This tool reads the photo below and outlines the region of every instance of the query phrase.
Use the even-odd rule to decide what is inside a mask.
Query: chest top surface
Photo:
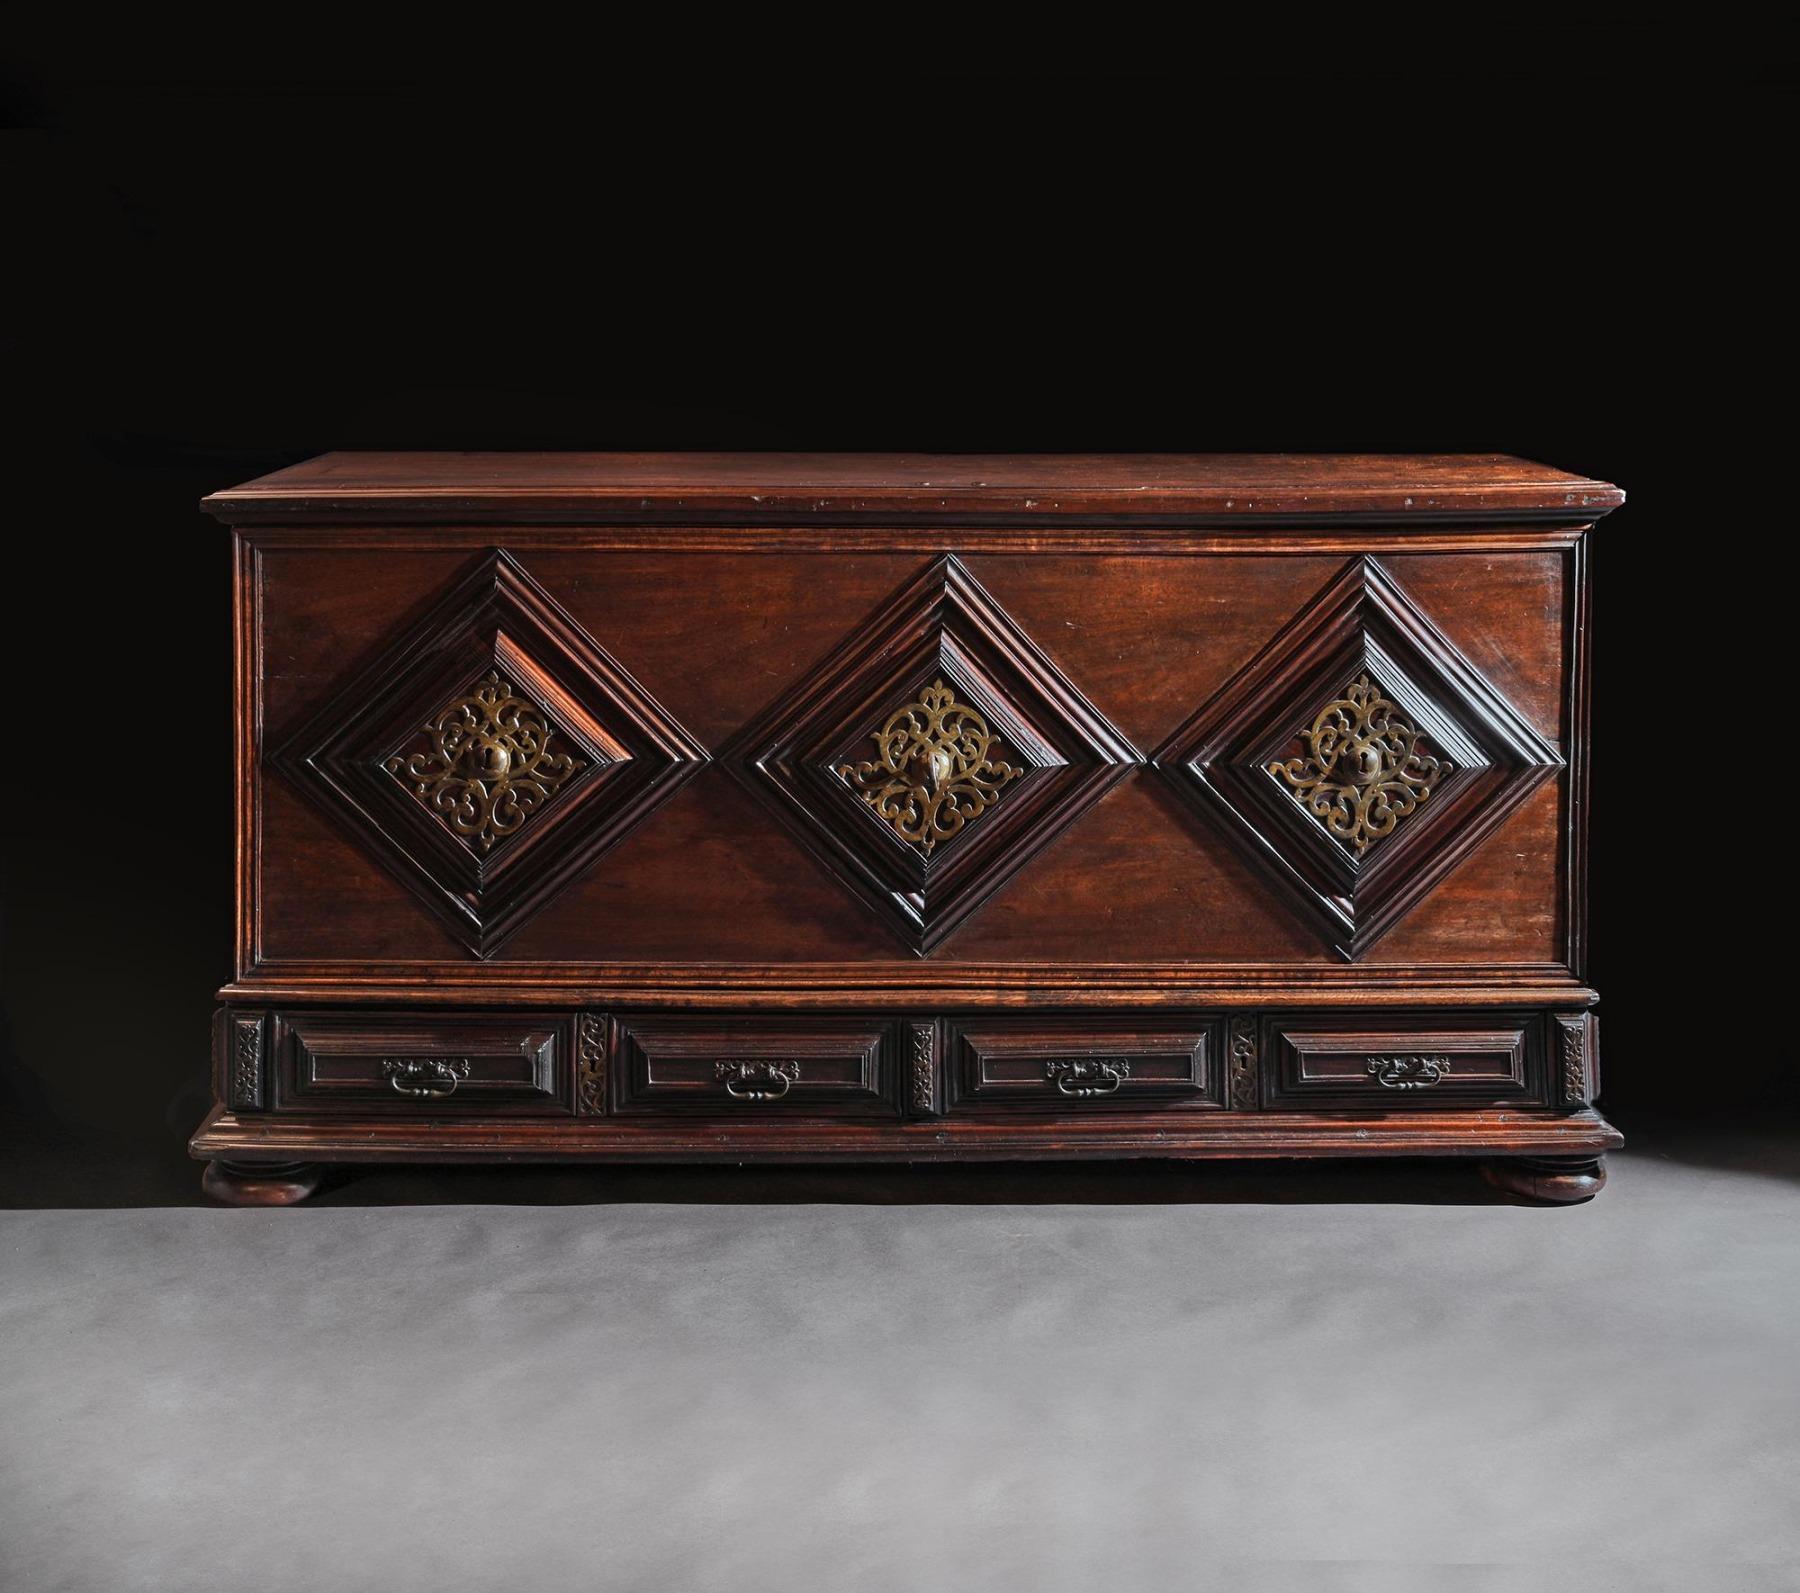
[[[1609,483],[1502,454],[1038,454],[547,452],[333,452],[207,497],[203,507],[223,520],[238,524],[532,519],[578,521],[795,523],[808,521],[1013,520],[1202,525],[1366,518],[1405,521],[1590,521],[1623,503],[1625,494]]]

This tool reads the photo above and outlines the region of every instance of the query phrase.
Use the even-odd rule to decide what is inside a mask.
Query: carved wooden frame
[[[1387,1007],[1329,1011],[1264,1013],[1260,1019],[1262,1057],[1260,1104],[1263,1111],[1407,1112],[1463,1108],[1553,1109],[1545,1015],[1521,1008],[1452,1011]],[[1314,1074],[1311,1063],[1320,1056],[1354,1059],[1355,1073],[1343,1077]],[[1470,1067],[1471,1058],[1484,1060],[1485,1067]]]
[[[1474,668],[1372,556],[1355,559],[1239,673],[1155,752],[1151,764],[1192,804],[1221,823],[1323,930],[1346,959],[1359,957],[1432,890],[1543,782],[1565,766],[1561,754]],[[1266,770],[1269,762],[1359,670],[1368,670],[1455,766],[1425,801],[1361,860],[1355,857]]]
[[[451,586],[420,620],[354,675],[269,761],[357,840],[479,956],[485,958],[703,765],[710,754],[506,552],[496,548]],[[588,760],[544,807],[486,857],[478,857],[383,767],[384,761],[465,685],[490,667],[515,680]]]
[[[756,1122],[765,1118],[856,1119],[897,1123],[903,1116],[904,1023],[887,1014],[845,1014],[771,1017],[742,1013],[730,1016],[670,1013],[623,1013],[610,1018],[611,1119],[665,1119],[696,1115],[724,1122]],[[722,1085],[732,1070],[759,1068],[782,1075],[791,1087],[774,1094],[736,1094]]]
[[[866,903],[896,935],[921,956],[931,953],[1062,831],[1145,759],[1080,693],[952,554],[928,566],[730,741],[719,761],[779,818],[811,856]],[[893,712],[940,678],[980,712],[1027,766],[990,808],[928,859],[881,821],[835,768],[860,750]]]
[[[1056,1114],[1077,1117],[1224,1110],[1227,1105],[1226,1021],[1218,1013],[1156,1013],[963,1015],[947,1021],[944,1054],[945,1115],[954,1117]],[[1118,1077],[1103,1077],[1098,1088],[1070,1095],[1056,1083],[1056,1075],[1085,1066],[1102,1070],[1112,1066]],[[1011,1063],[1016,1077],[990,1076],[990,1064],[1003,1071]]]

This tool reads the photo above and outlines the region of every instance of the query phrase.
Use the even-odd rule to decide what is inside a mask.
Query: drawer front
[[[1364,1015],[1315,1015],[1271,1020],[1263,1104],[1270,1108],[1311,1109],[1354,1108],[1383,1111],[1497,1103],[1543,1102],[1543,1018],[1534,1014],[1484,1013],[1459,1015],[1417,1014],[1389,1019]]]
[[[1224,1103],[1221,1023],[1188,1017],[1180,1019],[975,1020],[950,1024],[948,1051],[951,1111],[1098,1113],[1117,1111],[1220,1108]]]
[[[877,1019],[787,1018],[778,1020],[668,1017],[615,1018],[612,1044],[616,1114],[696,1114],[747,1119],[760,1116],[897,1117],[899,1024]]]
[[[570,1067],[572,1020],[568,1015],[543,1016],[326,1013],[280,1013],[275,1020],[279,1105],[295,1108],[407,1114],[500,1115],[568,1114],[572,1109]]]

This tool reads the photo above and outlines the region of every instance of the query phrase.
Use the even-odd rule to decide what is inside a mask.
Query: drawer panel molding
[[[1046,1111],[1069,1112],[1219,1108],[1226,1102],[1220,1064],[1222,1022],[1205,1017],[1135,1018],[1115,1016],[1065,1019],[974,1019],[952,1023],[947,1059],[953,1111]]]
[[[1545,1102],[1543,1019],[1530,1014],[1420,1014],[1388,1018],[1358,1014],[1274,1018],[1269,1023],[1265,1105],[1278,1108],[1312,1110],[1342,1107],[1374,1110],[1431,1109],[1441,1105]]]
[[[502,1115],[567,1115],[571,1110],[568,1068],[572,1021],[554,1015],[330,1013],[287,1012],[275,1017],[279,1108],[319,1111],[492,1113]]]
[[[612,1112],[618,1115],[711,1114],[725,1117],[758,1114],[896,1118],[900,1115],[902,1025],[892,1020],[861,1018],[690,1017],[677,1015],[617,1016],[613,1025]]]

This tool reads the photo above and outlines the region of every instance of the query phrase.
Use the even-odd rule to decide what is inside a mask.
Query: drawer
[[[701,1114],[726,1117],[795,1116],[897,1118],[899,1024],[877,1019],[803,1018],[626,1017],[613,1020],[614,1111],[618,1114]]]
[[[1073,1113],[1177,1109],[1216,1109],[1224,1105],[1221,1023],[1215,1020],[1154,1018],[985,1020],[951,1023],[948,1048],[951,1111],[1039,1111]]]
[[[288,1013],[275,1017],[275,1046],[278,1107],[406,1114],[564,1115],[572,1111],[570,1064],[573,1019],[567,1015]]]
[[[1381,1111],[1543,1101],[1543,1018],[1535,1013],[1405,1014],[1391,1019],[1366,1015],[1314,1015],[1270,1020],[1262,1102],[1266,1107],[1308,1110],[1346,1107]]]

